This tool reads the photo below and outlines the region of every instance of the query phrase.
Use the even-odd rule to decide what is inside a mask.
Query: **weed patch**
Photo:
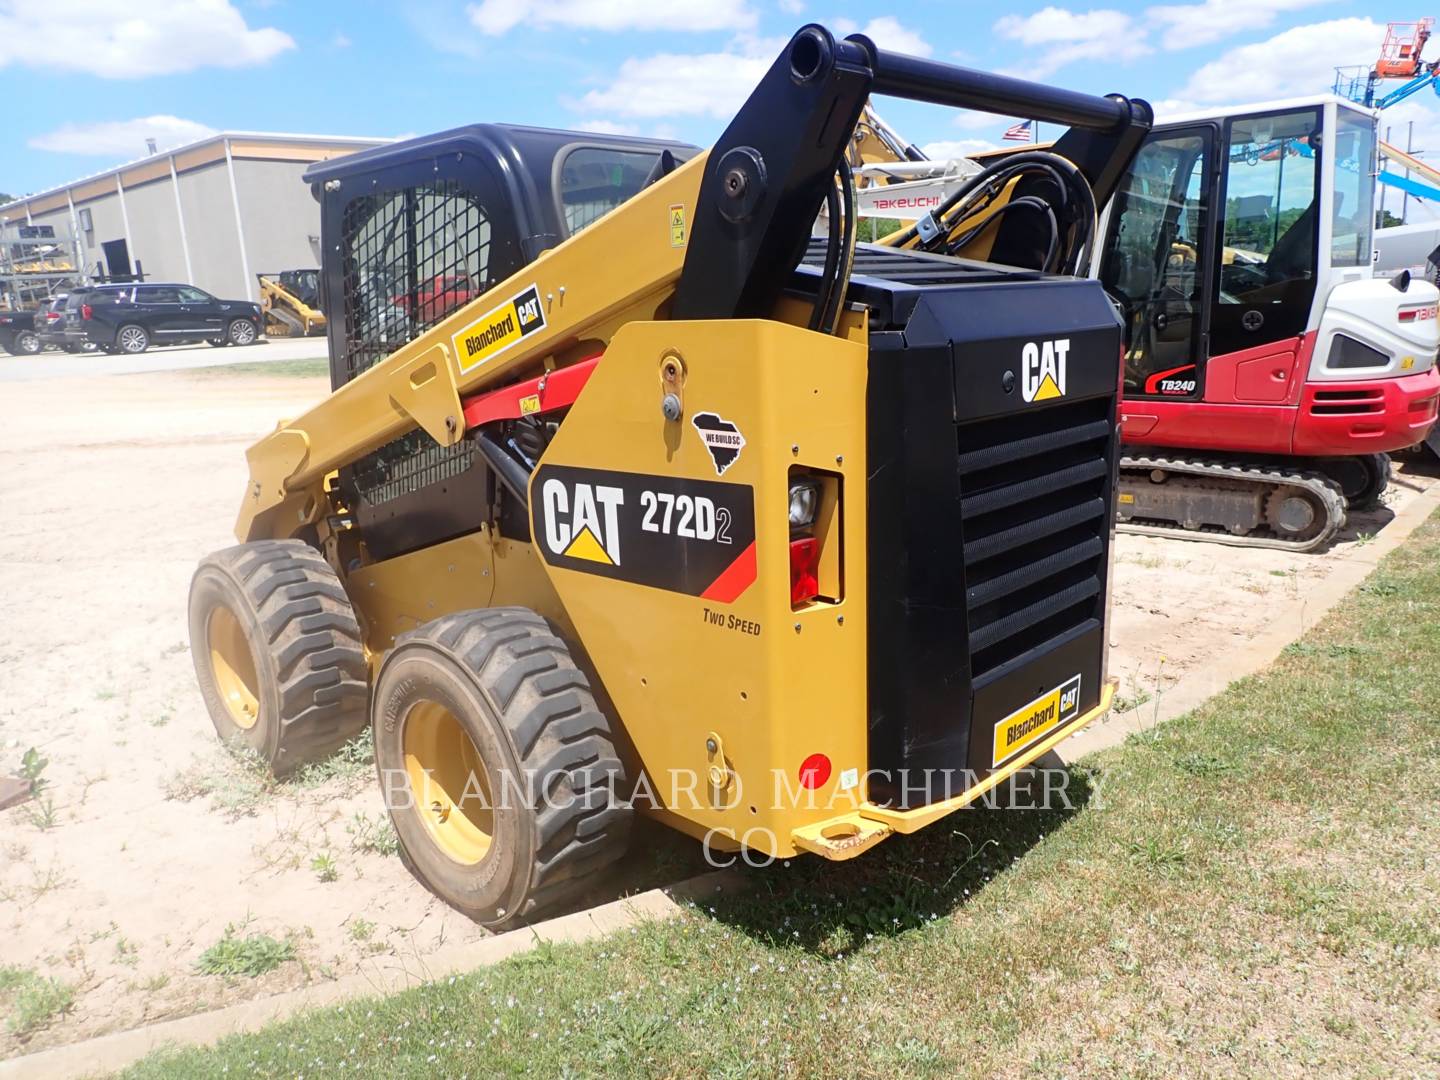
[[[251,933],[241,937],[238,928],[232,924],[227,926],[221,939],[202,953],[197,963],[198,970],[205,974],[254,978],[266,973],[295,958],[293,944],[265,934]]]

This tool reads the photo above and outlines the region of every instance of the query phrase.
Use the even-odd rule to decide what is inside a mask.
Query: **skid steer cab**
[[[434,893],[486,925],[501,926],[580,899],[623,851],[634,813],[648,812],[719,850],[850,859],[897,832],[912,832],[983,796],[1107,710],[1112,694],[1105,658],[1122,327],[1098,283],[1081,277],[1096,217],[1151,125],[1144,102],[1084,95],[890,53],[811,24],[793,36],[714,148],[486,124],[314,165],[307,176],[322,207],[322,283],[334,393],[252,446],[235,546],[205,558],[194,578],[189,612],[197,675],[216,729],[287,773],[371,727],[380,780],[407,865]],[[1070,124],[1054,155],[1032,155],[1030,172],[985,176],[955,198],[983,202],[985,261],[857,244],[855,187],[846,152],[872,92]],[[994,211],[1002,188],[1022,210]],[[823,210],[827,235],[809,235]]]

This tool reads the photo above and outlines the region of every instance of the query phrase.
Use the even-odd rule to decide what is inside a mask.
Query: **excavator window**
[[[1331,156],[1335,164],[1334,198],[1332,224],[1331,264],[1336,267],[1368,266],[1371,260],[1374,224],[1374,183],[1376,143],[1375,121],[1368,115],[1342,107],[1337,109],[1337,123],[1335,143]]]
[[[1125,392],[1127,396],[1193,397],[1198,393],[1197,360],[1205,280],[1209,262],[1205,257],[1208,228],[1209,152],[1214,133],[1208,127],[1153,137],[1142,147],[1118,197],[1101,268],[1101,282],[1121,307],[1125,328]]]
[[[1228,120],[1225,161],[1223,251],[1218,270],[1218,289],[1211,315],[1211,355],[1220,355],[1265,345],[1301,334],[1307,324],[1316,287],[1317,244],[1320,184],[1320,114],[1315,108],[1282,113],[1247,116]]]

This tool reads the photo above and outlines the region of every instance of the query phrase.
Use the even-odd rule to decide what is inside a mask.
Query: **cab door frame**
[[[1209,355],[1209,320],[1217,279],[1214,267],[1224,209],[1218,200],[1220,180],[1219,153],[1221,125],[1218,121],[1200,120],[1150,131],[1135,160],[1155,143],[1198,137],[1203,142],[1197,160],[1201,165],[1200,208],[1202,219],[1196,239],[1197,246],[1192,295],[1189,299],[1191,318],[1187,363],[1165,369],[1156,369],[1137,390],[1125,385],[1124,397],[1128,400],[1200,401],[1204,398],[1206,361]],[[1131,192],[1123,180],[1106,208],[1100,224],[1100,234],[1104,239],[1093,260],[1091,275],[1105,282],[1106,257],[1118,239],[1125,207]],[[1181,392],[1146,391],[1146,385],[1168,374],[1183,374],[1188,367],[1193,370],[1194,386]],[[1151,331],[1164,331],[1164,311],[1147,314]],[[1152,287],[1152,298],[1144,303],[1147,308],[1156,303],[1153,294],[1166,277],[1166,269],[1163,263]],[[1188,179],[1178,198],[1185,199],[1190,187]],[[1132,344],[1128,338],[1133,328],[1127,327],[1127,360]],[[1179,230],[1169,229],[1172,245]],[[1154,242],[1158,245],[1166,241],[1157,235]],[[1173,189],[1166,199],[1176,198]]]

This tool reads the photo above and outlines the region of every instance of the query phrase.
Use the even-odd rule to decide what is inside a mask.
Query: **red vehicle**
[[[1126,328],[1123,433],[1127,446],[1118,498],[1121,526],[1133,531],[1307,551],[1327,543],[1344,524],[1346,510],[1374,503],[1389,481],[1389,452],[1423,442],[1435,424],[1440,378],[1434,363],[1440,339],[1436,287],[1404,275],[1388,281],[1372,277],[1375,114],[1327,95],[1178,120],[1155,126],[1105,216],[1097,274],[1122,311]]]
[[[407,292],[393,296],[391,300],[394,305],[404,311],[422,326],[432,325],[479,295],[479,290],[470,276],[463,273],[438,275],[422,282],[413,295]]]

